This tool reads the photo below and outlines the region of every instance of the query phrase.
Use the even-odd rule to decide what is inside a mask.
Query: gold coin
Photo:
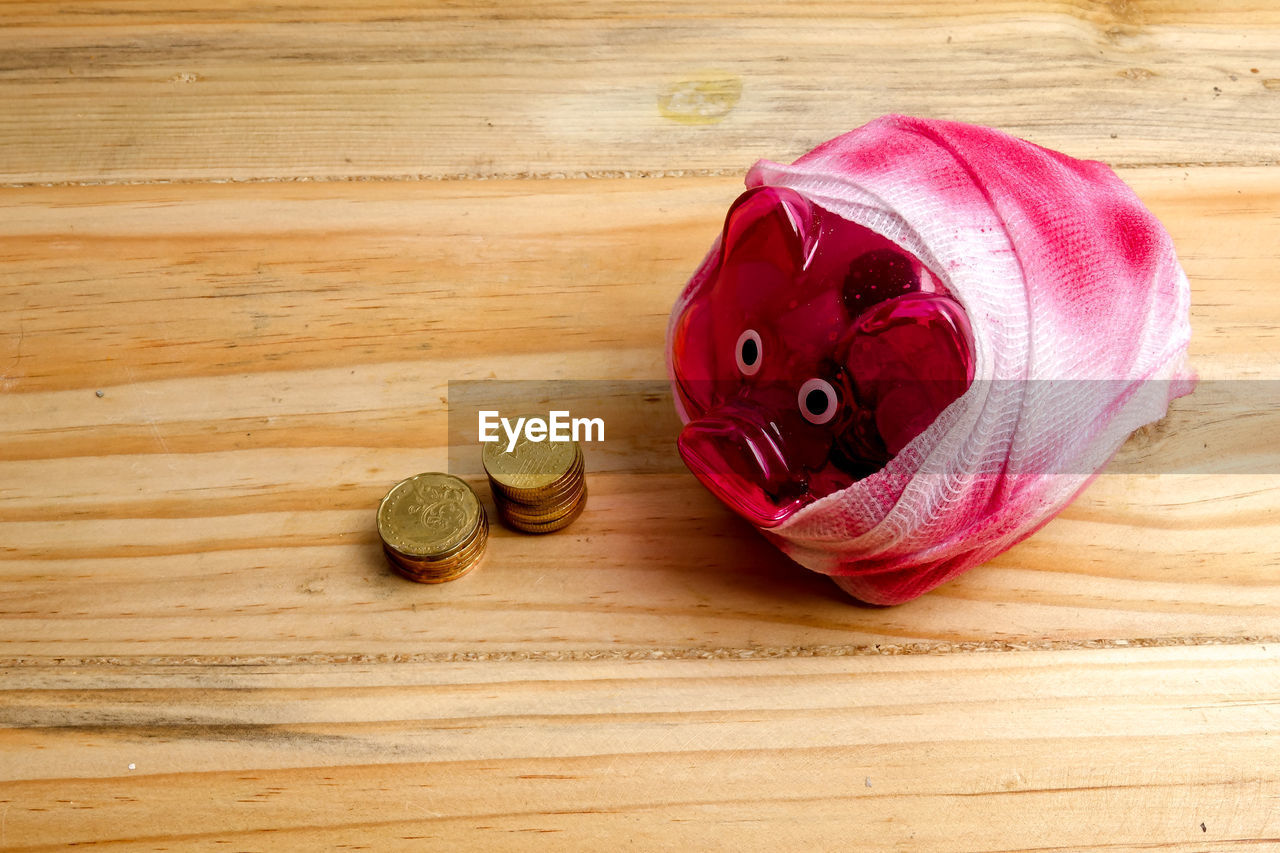
[[[558,519],[543,523],[531,523],[512,518],[500,510],[503,521],[513,528],[521,532],[536,534],[550,533],[563,529],[573,522],[581,513],[586,503],[585,499],[578,503],[574,509],[566,515]]]
[[[379,535],[387,547],[408,558],[429,559],[456,552],[474,538],[483,516],[483,510],[476,495],[466,483],[455,477],[441,473],[423,473],[400,482],[389,491],[379,506],[377,520]]]
[[[585,479],[580,461],[575,463],[575,467],[569,474],[543,488],[531,490],[517,490],[504,488],[490,480],[495,499],[505,503],[526,506],[544,506],[570,499],[585,487]]]
[[[498,507],[501,513],[506,517],[529,523],[549,523],[572,513],[585,503],[587,498],[585,486],[571,499],[557,504],[540,507],[523,506],[499,501]]]
[[[475,530],[464,540],[456,546],[444,551],[429,555],[401,554],[406,559],[416,562],[429,563],[441,563],[453,560],[475,546],[482,533],[479,525]],[[481,511],[483,516],[483,508]]]
[[[495,500],[511,506],[534,508],[541,508],[572,501],[585,487],[585,479],[579,479],[553,492],[549,492],[536,498],[528,499],[520,499],[508,497],[500,494],[495,494]]]
[[[529,442],[521,437],[511,454],[503,453],[503,448],[492,443],[482,448],[482,458],[500,518],[509,527],[518,531],[537,534],[553,532],[567,526],[580,515],[585,505],[587,492],[583,454],[576,441],[553,444]]]
[[[580,451],[576,442],[530,441],[522,432],[511,451],[507,452],[505,443],[501,441],[485,443],[482,450],[482,461],[488,477],[501,488],[521,492],[543,489],[555,483],[572,470],[579,457]]]
[[[464,558],[478,546],[482,546],[482,531],[479,527],[474,534],[457,547],[447,552],[427,557],[408,555],[397,553],[404,560],[425,566],[436,565],[442,565],[455,562],[459,559]]]
[[[539,503],[560,498],[578,488],[584,480],[584,468],[581,453],[579,452],[570,468],[565,474],[554,481],[536,489],[521,489],[505,486],[491,478],[490,483],[495,493],[508,500],[523,503]]]
[[[559,501],[552,503],[537,505],[523,505],[502,501],[498,502],[499,509],[508,516],[519,520],[538,523],[551,521],[559,518],[573,511],[577,506],[587,498],[585,484],[574,493]]]
[[[388,551],[389,560],[393,569],[401,576],[418,583],[436,584],[452,581],[466,574],[478,565],[480,561],[478,557],[443,569],[434,569],[426,571],[413,564],[404,562]]]
[[[442,583],[456,579],[470,571],[478,565],[485,549],[488,530],[487,520],[481,515],[481,525],[478,531],[478,535],[471,545],[451,558],[443,560],[416,560],[407,558],[384,546],[384,550],[394,570],[408,579],[422,583]]]

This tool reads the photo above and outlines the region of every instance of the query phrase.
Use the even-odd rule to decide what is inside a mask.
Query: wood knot
[[[719,72],[704,72],[666,85],[659,91],[657,102],[659,111],[664,117],[683,124],[700,125],[717,123],[725,118],[734,108],[740,99],[742,91],[742,79],[736,75]]]

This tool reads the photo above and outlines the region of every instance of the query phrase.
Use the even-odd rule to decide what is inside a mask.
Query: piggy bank
[[[920,259],[877,233],[819,208],[794,189],[761,185],[742,194],[729,209],[708,274],[692,289],[671,324],[671,361],[675,390],[687,422],[678,438],[679,454],[696,477],[725,504],[758,527],[775,527],[806,505],[879,470],[968,388],[974,376],[970,325],[962,307]]]
[[[747,191],[730,207],[720,235],[675,302],[668,328],[666,359],[682,429],[678,451],[697,479],[797,563],[828,576],[857,599],[876,604],[901,604],[998,555],[1039,530],[1089,484],[1135,428],[1165,416],[1171,400],[1192,391],[1196,377],[1188,362],[1190,288],[1166,230],[1112,170],[977,125],[896,115],[882,117],[814,148],[790,164],[760,160],[746,174]]]

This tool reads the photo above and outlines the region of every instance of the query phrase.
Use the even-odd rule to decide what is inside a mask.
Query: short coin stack
[[[440,583],[456,579],[474,567],[482,556],[488,538],[488,523],[486,514],[476,495],[464,481],[444,473],[423,473],[407,479],[394,486],[380,504],[377,515],[378,530],[386,554],[393,568],[406,578],[423,583]]]
[[[532,442],[522,435],[510,451],[500,442],[486,443],[482,451],[482,459],[500,517],[509,527],[527,533],[549,533],[566,527],[582,512],[587,496],[583,457],[578,442]]]

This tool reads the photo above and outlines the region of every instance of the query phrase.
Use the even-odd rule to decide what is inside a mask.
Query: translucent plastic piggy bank
[[[880,469],[968,388],[974,377],[971,331],[964,311],[920,260],[876,233],[818,208],[792,189],[764,186],[748,190],[731,206],[722,231],[715,268],[673,323],[672,350],[675,386],[688,421],[678,439],[679,452],[690,470],[721,500],[755,525],[774,527],[802,507]]]
[[[1171,400],[1192,390],[1195,376],[1188,363],[1190,289],[1166,230],[1106,164],[1073,158],[979,125],[888,115],[816,147],[789,165],[761,160],[746,173],[746,192],[731,206],[719,238],[675,302],[668,331],[667,364],[683,428],[677,446],[686,465],[709,490],[801,565],[826,574],[856,597],[879,605],[904,602],[1005,551],[1040,528],[1087,486],[1135,428],[1164,416]]]

